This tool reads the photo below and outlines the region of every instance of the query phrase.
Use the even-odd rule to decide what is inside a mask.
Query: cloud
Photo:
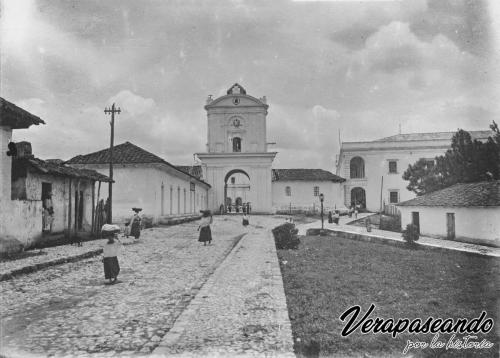
[[[326,108],[320,105],[316,105],[311,108],[304,110],[295,109],[291,112],[289,108],[274,104],[272,108],[272,115],[268,120],[268,140],[278,143],[269,149],[280,152],[275,163],[277,167],[301,167],[318,168],[323,167],[330,168],[333,166],[332,157],[332,153],[338,149],[338,139],[339,115],[337,111]]]
[[[107,104],[110,105],[114,102],[118,106],[120,106],[123,111],[133,116],[141,115],[153,110],[155,108],[156,104],[154,100],[150,98],[145,98],[135,94],[128,90],[123,90],[108,99]]]

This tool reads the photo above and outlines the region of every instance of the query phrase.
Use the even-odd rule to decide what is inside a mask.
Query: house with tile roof
[[[500,180],[471,183],[461,183],[396,204],[401,212],[402,227],[405,228],[407,224],[412,223],[418,226],[422,235],[483,244],[488,244],[500,247]]]
[[[32,153],[31,144],[27,142],[16,143],[17,153],[12,162],[11,199],[16,202],[30,203],[33,208],[41,205],[41,210],[25,211],[20,215],[24,221],[23,229],[19,228],[16,233],[16,237],[27,248],[42,243],[46,244],[60,239],[61,235],[68,238],[75,237],[86,237],[99,232],[96,223],[96,205],[99,200],[99,196],[95,189],[96,183],[109,182],[110,178],[93,170],[85,169],[77,169],[66,165],[60,160],[45,161],[35,157]]]
[[[41,212],[41,200],[32,202],[13,200],[11,199],[12,177],[12,160],[17,155],[15,145],[12,141],[12,134],[13,130],[26,129],[33,125],[40,125],[46,123],[37,116],[0,97],[0,208],[0,252],[7,252],[11,250],[21,250],[24,244],[16,239],[19,233],[23,236],[32,235],[30,226],[26,224],[25,218],[30,218],[38,212]]]
[[[406,189],[408,183],[401,177],[408,167],[420,159],[426,159],[430,165],[434,165],[434,158],[443,154],[451,147],[451,140],[455,132],[435,132],[433,133],[420,133],[400,134],[372,141],[356,142],[342,142],[339,154],[336,161],[336,174],[347,179],[343,185],[344,196],[343,200],[346,207],[357,203],[370,211],[378,211],[386,205],[396,204],[414,198],[415,194]],[[472,139],[485,140],[492,135],[492,131],[470,131]]]
[[[88,169],[77,169],[64,165],[62,160],[43,161],[32,154],[32,148],[29,142],[12,143],[12,130],[26,129],[33,125],[46,124],[43,120],[10,102],[0,97],[0,143],[1,147],[0,164],[0,253],[22,250],[43,242],[58,240],[63,236],[89,235],[93,232],[95,215],[95,184],[110,181],[107,176]]]
[[[139,207],[143,209],[142,214],[153,218],[154,223],[162,217],[175,216],[196,215],[207,207],[207,201],[210,185],[196,175],[173,165],[162,158],[130,142],[126,142],[113,147],[113,156],[113,218],[113,222],[123,222],[132,215],[132,207]],[[105,175],[109,174],[110,152],[108,148],[96,152],[76,156],[67,161],[66,165],[80,169],[91,169]],[[102,194],[107,196],[107,187]]]

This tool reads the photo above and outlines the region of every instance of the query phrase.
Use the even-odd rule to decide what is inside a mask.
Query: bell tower
[[[267,152],[267,139],[266,118],[269,106],[265,97],[258,99],[247,94],[245,89],[240,85],[236,83],[227,90],[226,95],[214,99],[210,95],[204,108],[207,112],[207,153],[197,153],[198,158],[202,161],[203,174],[205,179],[212,187],[212,194],[209,199],[209,207],[213,210],[219,210],[221,205],[226,206],[227,199],[227,184],[232,174],[240,173],[246,176],[250,182],[248,201],[253,212],[272,212],[271,173],[271,165],[277,152]]]

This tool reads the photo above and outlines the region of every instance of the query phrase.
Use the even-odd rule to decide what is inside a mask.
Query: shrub
[[[408,224],[405,230],[403,230],[402,235],[404,240],[409,244],[414,244],[419,238],[419,229],[417,225],[413,224]]]
[[[300,240],[297,236],[298,230],[296,229],[294,224],[290,223],[285,223],[273,229],[272,232],[275,240],[275,244],[277,249],[297,249],[299,244],[300,244]]]

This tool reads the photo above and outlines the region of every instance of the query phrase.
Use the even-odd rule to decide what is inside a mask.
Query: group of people
[[[339,224],[340,214],[341,213],[337,210],[336,209],[333,215],[331,210],[330,212],[329,210],[328,218],[328,222],[331,223]]]

